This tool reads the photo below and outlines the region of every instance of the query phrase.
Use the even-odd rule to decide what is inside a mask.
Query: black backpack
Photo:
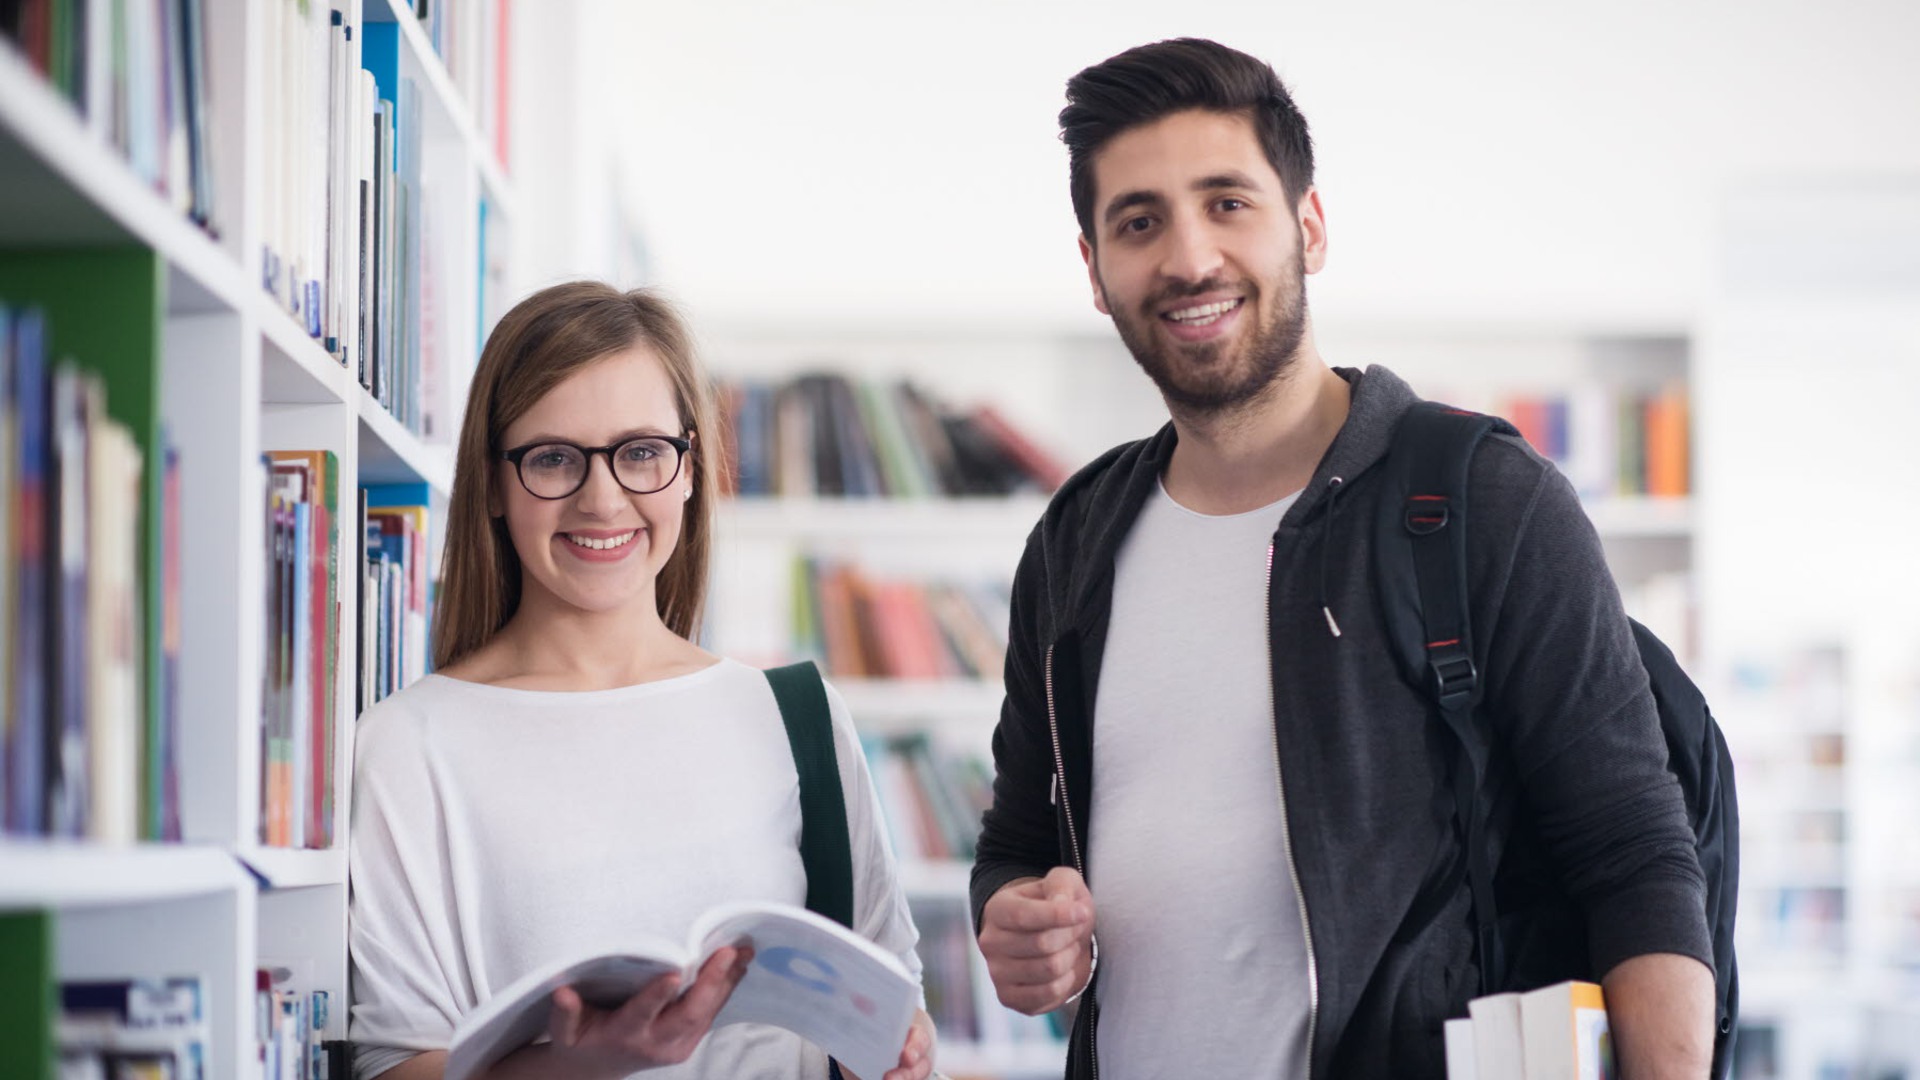
[[[1488,433],[1518,434],[1506,420],[1421,401],[1398,424],[1388,462],[1389,494],[1383,499],[1374,537],[1376,577],[1396,661],[1406,679],[1427,692],[1457,751],[1451,770],[1457,828],[1463,833],[1464,873],[1471,888],[1482,993],[1529,989],[1571,978],[1597,979],[1588,962],[1584,917],[1562,890],[1522,812],[1498,876],[1488,862],[1481,795],[1492,751],[1487,724],[1478,709],[1484,691],[1475,668],[1467,589],[1467,476],[1473,454]],[[1706,914],[1713,940],[1717,1024],[1712,1077],[1727,1076],[1739,1004],[1733,941],[1738,872],[1738,820],[1732,766],[1724,738],[1701,693],[1658,637],[1635,621],[1632,628],[1655,698],[1671,768],[1681,784],[1707,886]]]

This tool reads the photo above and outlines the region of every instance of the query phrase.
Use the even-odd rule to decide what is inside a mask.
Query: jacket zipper
[[[1054,646],[1050,644],[1046,653],[1044,665],[1044,675],[1050,733],[1056,769],[1054,781],[1056,794],[1066,818],[1071,850],[1076,869],[1084,878],[1086,872],[1072,817],[1064,779],[1064,762],[1058,725],[1053,682],[1053,660]]]
[[[1058,725],[1053,678],[1054,644],[1048,644],[1044,662],[1044,677],[1050,734],[1056,769],[1053,781],[1054,791],[1066,820],[1071,850],[1076,870],[1085,878],[1086,872],[1064,780],[1064,762]],[[1098,1080],[1097,1053],[1095,1049],[1093,1003],[1090,993],[1083,1001],[1082,1007],[1089,1010],[1087,1021],[1087,1038],[1089,1066],[1092,1080]]]
[[[1295,862],[1285,796],[1284,773],[1280,766],[1280,750],[1276,693],[1272,663],[1273,643],[1271,617],[1271,588],[1274,553],[1274,543],[1270,541],[1266,558],[1265,627],[1268,649],[1269,689],[1269,705],[1273,720],[1273,736],[1274,758],[1279,793],[1285,857],[1300,916],[1307,956],[1309,984],[1309,1023],[1306,1050],[1306,1080],[1312,1078],[1313,1045],[1317,1027],[1318,999],[1317,963],[1308,913]]]

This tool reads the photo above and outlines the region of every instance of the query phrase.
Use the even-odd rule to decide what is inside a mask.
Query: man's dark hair
[[[1252,123],[1267,159],[1278,175],[1292,207],[1312,185],[1313,155],[1308,125],[1270,64],[1206,39],[1181,38],[1135,47],[1081,71],[1067,82],[1067,105],[1059,114],[1061,138],[1069,149],[1071,201],[1084,237],[1093,244],[1094,155],[1117,135],[1182,110],[1200,109],[1245,115]]]

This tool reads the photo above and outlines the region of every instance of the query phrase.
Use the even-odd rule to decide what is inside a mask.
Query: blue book
[[[46,329],[43,314],[29,309],[14,320],[14,378],[10,396],[16,412],[15,451],[18,471],[13,542],[16,605],[5,616],[12,620],[13,662],[7,825],[10,832],[35,835],[45,831],[45,781],[47,762],[46,644],[50,627],[47,597],[48,536],[46,512],[47,454]]]
[[[15,377],[13,311],[0,304],[0,613],[11,612],[15,583],[13,538],[17,451],[14,439],[15,426],[14,383]],[[0,695],[0,832],[5,832],[11,803],[9,792],[12,778],[11,753],[13,742],[14,717],[10,689]],[[14,626],[11,618],[0,615],[0,688],[12,688],[14,655],[12,647]]]
[[[60,600],[51,611],[55,628],[50,729],[53,742],[48,774],[48,833],[59,837],[84,837],[88,828],[89,789],[88,696],[87,557],[89,549],[87,483],[88,464],[87,435],[90,390],[87,377],[64,362],[53,371],[50,422],[53,441],[51,518],[53,525],[52,586]]]

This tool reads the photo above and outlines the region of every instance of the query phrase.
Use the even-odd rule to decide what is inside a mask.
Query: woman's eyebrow
[[[655,425],[644,425],[628,429],[616,435],[606,443],[602,444],[569,436],[542,432],[533,434],[517,442],[513,445],[529,445],[537,443],[550,442],[572,443],[578,445],[618,445],[630,439],[642,437],[657,437],[673,434],[669,429]]]

